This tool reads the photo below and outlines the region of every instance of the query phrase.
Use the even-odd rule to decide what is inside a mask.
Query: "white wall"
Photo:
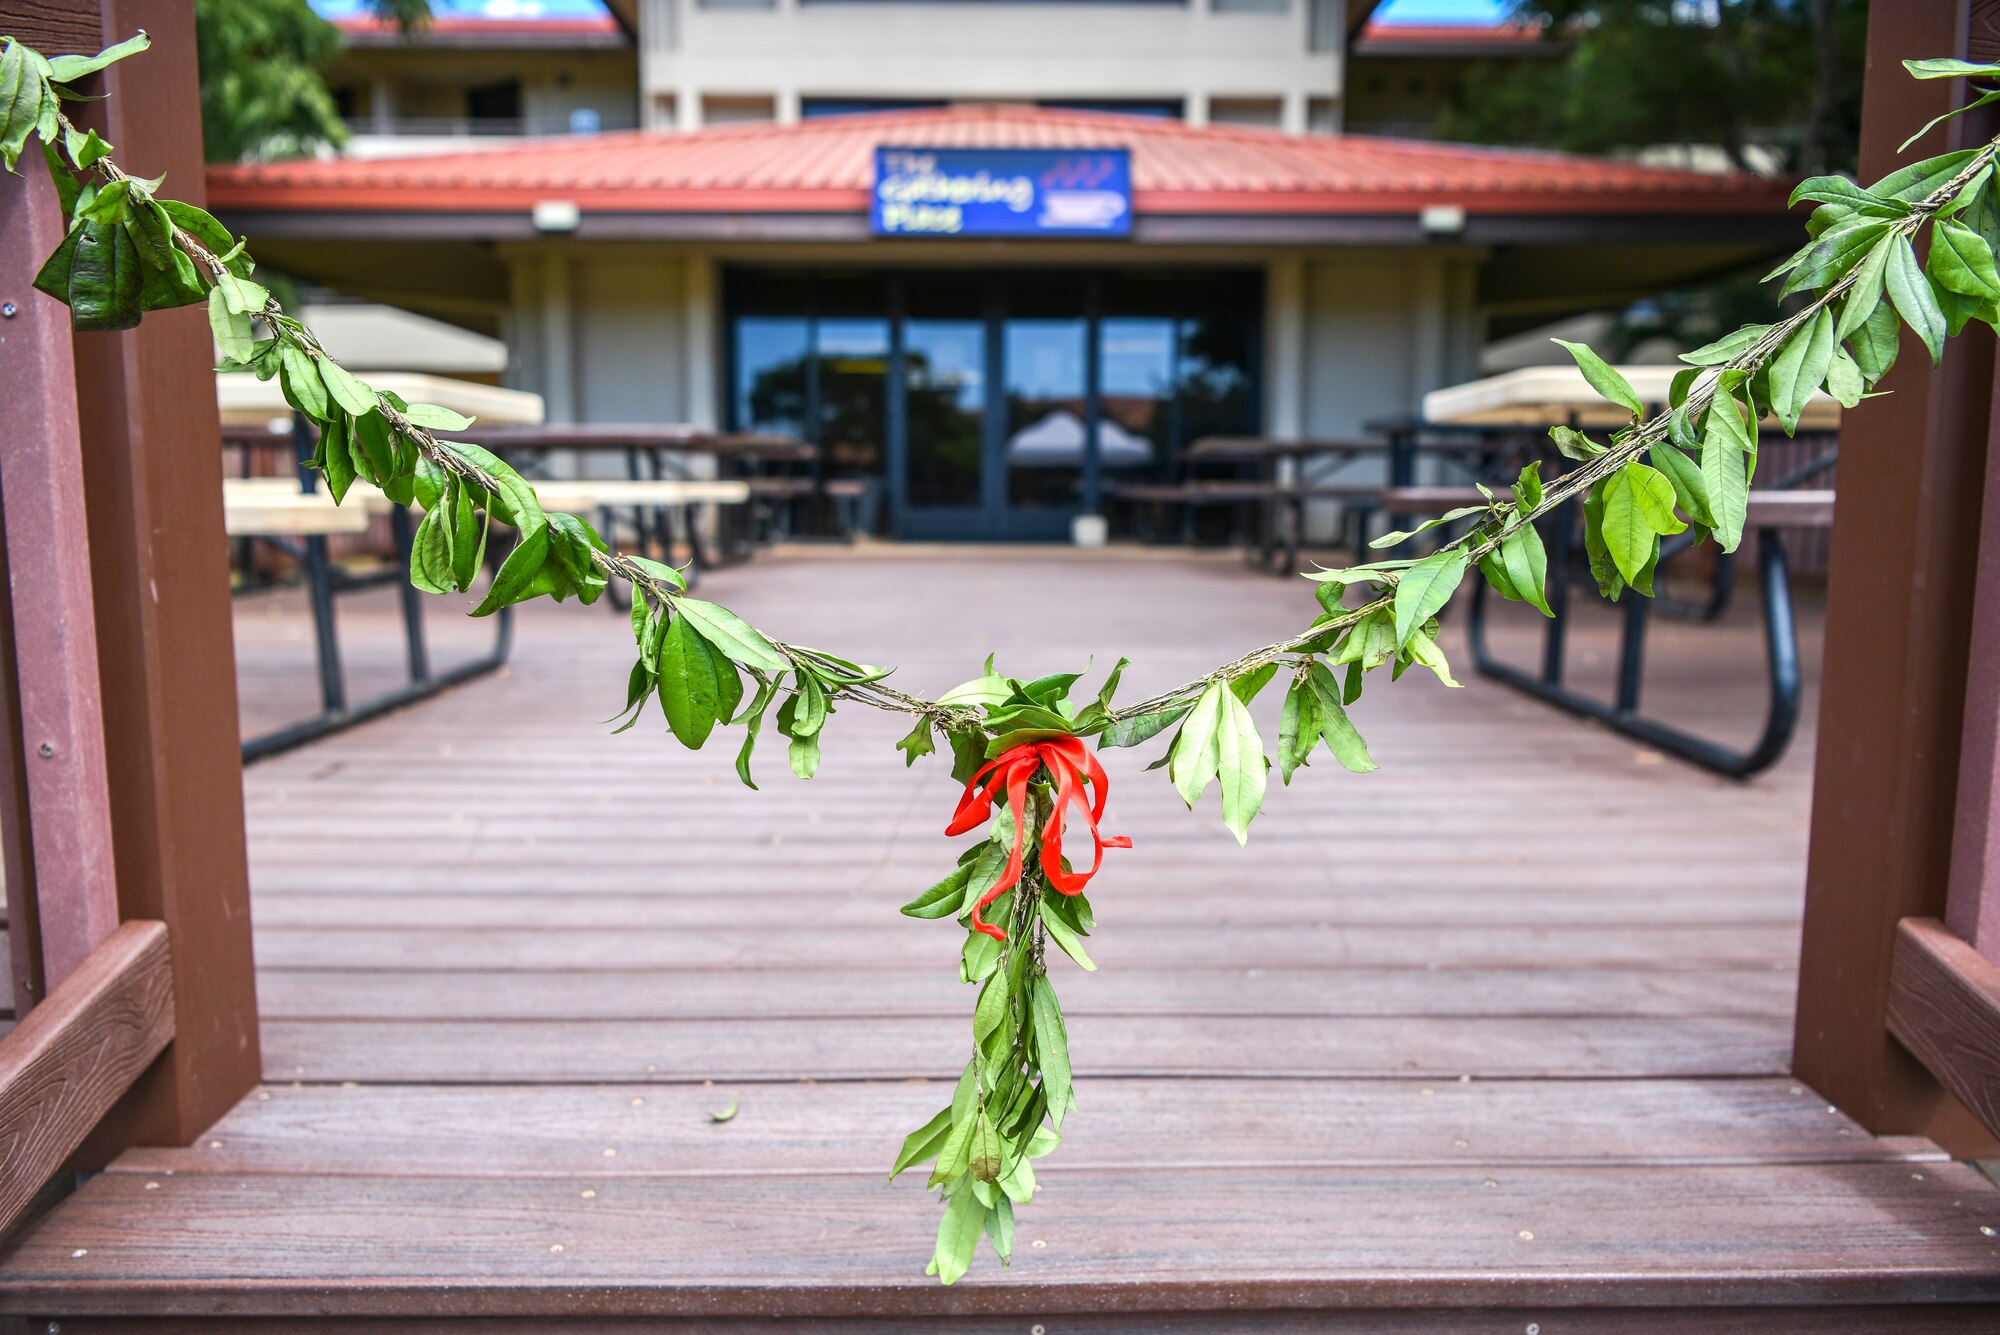
[[[1311,50],[1309,0],[1272,0],[1272,8],[1250,10],[1209,0],[1180,3],[922,3],[917,0],[772,0],[764,6],[742,0],[645,0],[641,24],[641,86],[649,125],[696,129],[704,96],[769,96],[779,120],[794,119],[802,98],[1015,100],[1076,99],[1183,99],[1190,121],[1204,122],[1210,99],[1225,99],[1233,110],[1246,99],[1276,101],[1281,125],[1303,132],[1311,103],[1339,96],[1340,52]]]
[[[1308,259],[1303,265],[1304,382],[1300,390],[1298,413],[1305,436],[1338,439],[1364,438],[1367,421],[1416,414],[1425,392],[1477,376],[1477,351],[1483,340],[1482,322],[1473,305],[1476,256],[1447,250],[1402,251],[1357,250]],[[1314,468],[1316,480],[1385,481],[1383,460],[1363,458],[1334,473]],[[1313,505],[1307,528],[1315,541],[1329,537],[1339,509],[1329,503]]]

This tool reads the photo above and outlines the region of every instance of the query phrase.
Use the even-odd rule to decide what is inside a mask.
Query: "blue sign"
[[[1130,155],[1126,149],[1034,150],[998,149],[940,149],[883,147],[876,149],[871,221],[875,235],[978,236],[1127,237],[1131,229]]]

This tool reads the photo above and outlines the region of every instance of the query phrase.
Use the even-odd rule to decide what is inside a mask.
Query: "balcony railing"
[[[561,115],[543,115],[519,118],[400,116],[347,118],[346,125],[350,135],[369,137],[424,138],[470,138],[483,139],[537,136],[579,135],[639,128],[633,113],[610,113],[592,110]]]

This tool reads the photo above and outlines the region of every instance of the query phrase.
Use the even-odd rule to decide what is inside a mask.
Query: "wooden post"
[[[1942,915],[1950,870],[1974,576],[1994,380],[1995,345],[1991,333],[1976,324],[1954,341],[1935,372],[1920,341],[1905,331],[1897,367],[1883,386],[1895,392],[1856,408],[1843,421],[1840,491],[1832,533],[1825,657],[1794,1061],[1798,1076],[1877,1134],[1925,1133],[1961,1155],[1991,1155],[1994,1142],[1886,1031],[1890,959],[1900,918]],[[1910,131],[1966,97],[1962,80],[1913,81],[1900,66],[1901,59],[1969,54],[1976,18],[1996,7],[1981,0],[1927,0],[1871,6],[1860,175],[1869,181],[1916,157],[1895,152]],[[1928,137],[1920,148],[1931,155],[1991,135],[1995,122],[1975,113]]]
[[[39,262],[61,242],[65,224],[53,186],[31,163],[24,175],[0,179],[0,233],[14,239],[0,256],[0,508],[4,513],[10,643],[23,652],[6,660],[14,675],[9,723],[18,760],[10,767],[26,801],[27,826],[12,835],[23,843],[9,872],[27,878],[9,889],[10,928],[25,937],[15,953],[22,1001],[38,1000],[70,974],[118,925],[92,597],[68,311],[31,288]]]
[[[187,1143],[257,1083],[260,1059],[252,964],[227,546],[222,519],[222,465],[211,339],[203,309],[153,312],[132,332],[76,334],[74,343],[97,624],[114,843],[122,916],[165,921],[171,944],[176,1040],[104,1125],[105,1143]],[[153,47],[100,75],[108,101],[76,104],[137,175],[165,174],[171,196],[199,204],[204,197],[193,7],[181,0],[70,0],[60,7],[97,11],[95,47],[147,30]]]

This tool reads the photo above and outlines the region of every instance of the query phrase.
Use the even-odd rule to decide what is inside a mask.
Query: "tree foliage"
[[[1595,154],[1671,145],[1718,147],[1739,170],[1752,168],[1756,149],[1775,154],[1782,169],[1810,174],[1853,167],[1858,137],[1860,82],[1865,42],[1866,0],[1514,0],[1511,17],[1569,48],[1563,60],[1523,60],[1481,67],[1469,77],[1462,100],[1441,123],[1446,137],[1481,142],[1531,144]]]
[[[343,46],[338,29],[314,12],[306,0],[195,0],[205,159],[212,163],[303,156],[342,145],[348,134],[322,72]],[[429,0],[370,0],[368,9],[408,31],[429,20]]]

